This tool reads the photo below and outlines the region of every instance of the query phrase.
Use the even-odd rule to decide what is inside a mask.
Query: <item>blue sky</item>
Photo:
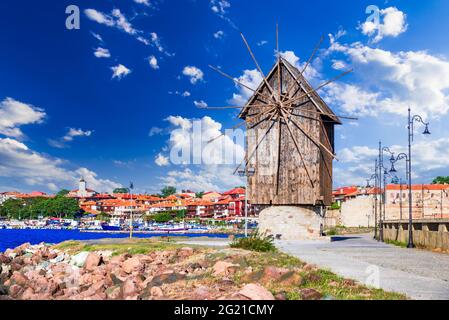
[[[157,0],[143,1],[124,0],[116,1],[30,1],[26,7],[14,1],[0,2],[1,39],[0,64],[0,190],[41,191],[52,192],[61,188],[74,188],[80,176],[84,176],[91,187],[104,192],[133,180],[138,192],[157,192],[163,185],[172,184],[181,189],[205,190],[230,188],[242,183],[230,167],[211,165],[172,165],[167,159],[176,128],[181,136],[190,134],[188,123],[193,119],[201,119],[207,133],[213,134],[238,123],[234,111],[204,111],[195,107],[195,101],[213,106],[229,105],[244,99],[249,94],[208,68],[208,64],[220,66],[226,72],[254,87],[259,81],[255,67],[238,33],[245,34],[263,70],[268,72],[275,60],[275,23],[280,25],[280,49],[285,57],[299,66],[308,58],[321,35],[327,36],[307,74],[312,83],[317,84],[338,74],[342,68],[355,68],[354,73],[320,92],[336,114],[360,117],[358,122],[347,121],[337,129],[336,143],[339,162],[335,163],[335,185],[362,184],[369,175],[379,138],[397,152],[403,151],[407,139],[405,114],[408,105],[431,121],[432,137],[417,136],[415,142],[416,159],[415,182],[426,182],[437,175],[448,175],[449,143],[447,123],[449,107],[449,44],[445,40],[449,30],[448,1],[258,1],[212,0],[181,1]],[[81,13],[81,30],[67,30],[65,8],[71,4],[79,5]],[[369,26],[365,10],[371,4],[380,8],[380,26]],[[118,68],[114,78],[113,67]]]

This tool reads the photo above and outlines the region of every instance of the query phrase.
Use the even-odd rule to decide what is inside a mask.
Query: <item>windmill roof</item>
[[[280,64],[283,64],[290,74],[300,82],[303,88],[303,91],[308,92],[313,89],[307,80],[295,66],[294,66],[285,59],[281,57],[280,62],[274,65],[269,73],[266,77],[267,80],[271,78],[274,74]],[[309,96],[315,106],[320,112],[325,113],[331,115],[326,117],[331,121],[337,124],[342,124],[341,120],[336,116],[334,112],[330,109],[321,97],[314,91],[309,94]],[[240,118],[244,119],[251,105],[261,94],[266,86],[265,82],[263,80],[255,92],[251,97],[239,115]]]

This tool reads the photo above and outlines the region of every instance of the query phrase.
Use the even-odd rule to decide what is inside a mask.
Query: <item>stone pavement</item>
[[[372,239],[372,235],[354,235],[338,237],[333,242],[325,241],[276,241],[276,245],[284,252],[299,258],[303,261],[317,265],[322,268],[330,270],[344,277],[356,280],[365,284],[374,284],[387,291],[402,293],[413,299],[449,300],[449,255],[414,249],[407,249],[381,243]]]

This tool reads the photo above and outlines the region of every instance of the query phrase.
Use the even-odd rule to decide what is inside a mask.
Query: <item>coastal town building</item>
[[[85,178],[81,178],[79,182],[79,187],[77,190],[73,190],[69,192],[68,197],[79,198],[89,198],[93,197],[98,193],[94,190],[87,188],[87,182],[83,179]]]
[[[418,185],[412,185],[412,213],[414,219],[424,219],[445,218],[449,218],[449,185],[445,184],[420,184]],[[409,212],[409,189],[407,184],[397,185],[387,185],[385,198],[386,200],[386,220],[408,219]]]

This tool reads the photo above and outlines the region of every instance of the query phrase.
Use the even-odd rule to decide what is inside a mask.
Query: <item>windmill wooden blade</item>
[[[338,160],[333,152],[328,149],[325,145],[315,139],[308,133],[297,123],[290,117],[289,118],[289,119],[305,136],[310,140],[319,148],[323,148],[328,154],[332,156],[332,158]]]
[[[207,144],[209,144],[215,141],[224,136],[225,136],[225,133],[223,133],[218,136],[208,141]],[[231,130],[236,129],[244,125],[246,125],[246,122],[241,122],[243,123],[240,123],[232,127]]]
[[[210,65],[209,66],[209,67],[223,76],[231,80],[237,84],[247,89],[264,97],[269,100],[271,100],[274,102],[275,102],[273,98],[264,94],[260,92],[258,92],[254,89],[242,83],[231,76],[227,74],[219,69]]]
[[[340,119],[355,120],[359,120],[358,118],[354,117],[344,116],[327,113],[322,112],[318,111],[309,110],[305,109],[301,109],[298,111],[307,113],[318,114],[328,116],[332,118],[336,117]],[[300,107],[298,106],[290,106],[285,108],[292,109]],[[296,114],[292,114],[292,115],[299,116],[304,116],[302,115]]]
[[[297,97],[290,99],[285,102],[285,104],[291,104],[315,92],[332,83],[344,76],[354,71],[351,69],[347,71],[346,71],[331,79],[325,82],[316,88],[308,91],[301,95]]]
[[[245,162],[245,167],[247,166],[249,162],[252,158],[262,142],[265,138],[269,132],[272,128],[274,124],[273,122],[266,131],[255,147],[250,156],[243,160],[236,169],[235,168],[234,174],[238,171],[241,166],[242,166],[243,162]],[[273,113],[270,117],[268,121],[269,122],[271,122],[275,114]]]
[[[278,117],[278,150],[276,166],[275,186],[276,195],[280,194],[279,193],[279,183],[280,163],[280,157],[282,149],[282,144],[281,146],[282,140],[282,134],[281,129],[282,131],[282,125],[280,117]]]
[[[268,88],[272,96],[274,97],[274,91],[273,89],[268,82],[264,74],[255,57],[246,39],[243,34],[242,32],[241,35],[241,36],[252,58],[256,66],[256,67],[263,78],[263,80],[265,84]]]
[[[244,106],[206,106],[197,106],[198,109],[213,110],[232,109],[241,109],[246,107]],[[276,104],[255,104],[253,105],[248,106],[250,107],[262,107],[273,106]]]
[[[285,115],[285,114],[282,110],[282,117],[283,117],[289,132],[292,138],[296,148],[298,152],[302,163],[305,169],[307,175],[311,184],[312,188],[314,188],[314,183],[311,177],[306,164],[298,143],[295,136],[294,135],[287,118]]]
[[[313,59],[320,46],[324,39],[324,35],[322,35],[319,42],[315,48],[312,54],[306,64],[301,72],[302,76]]]

